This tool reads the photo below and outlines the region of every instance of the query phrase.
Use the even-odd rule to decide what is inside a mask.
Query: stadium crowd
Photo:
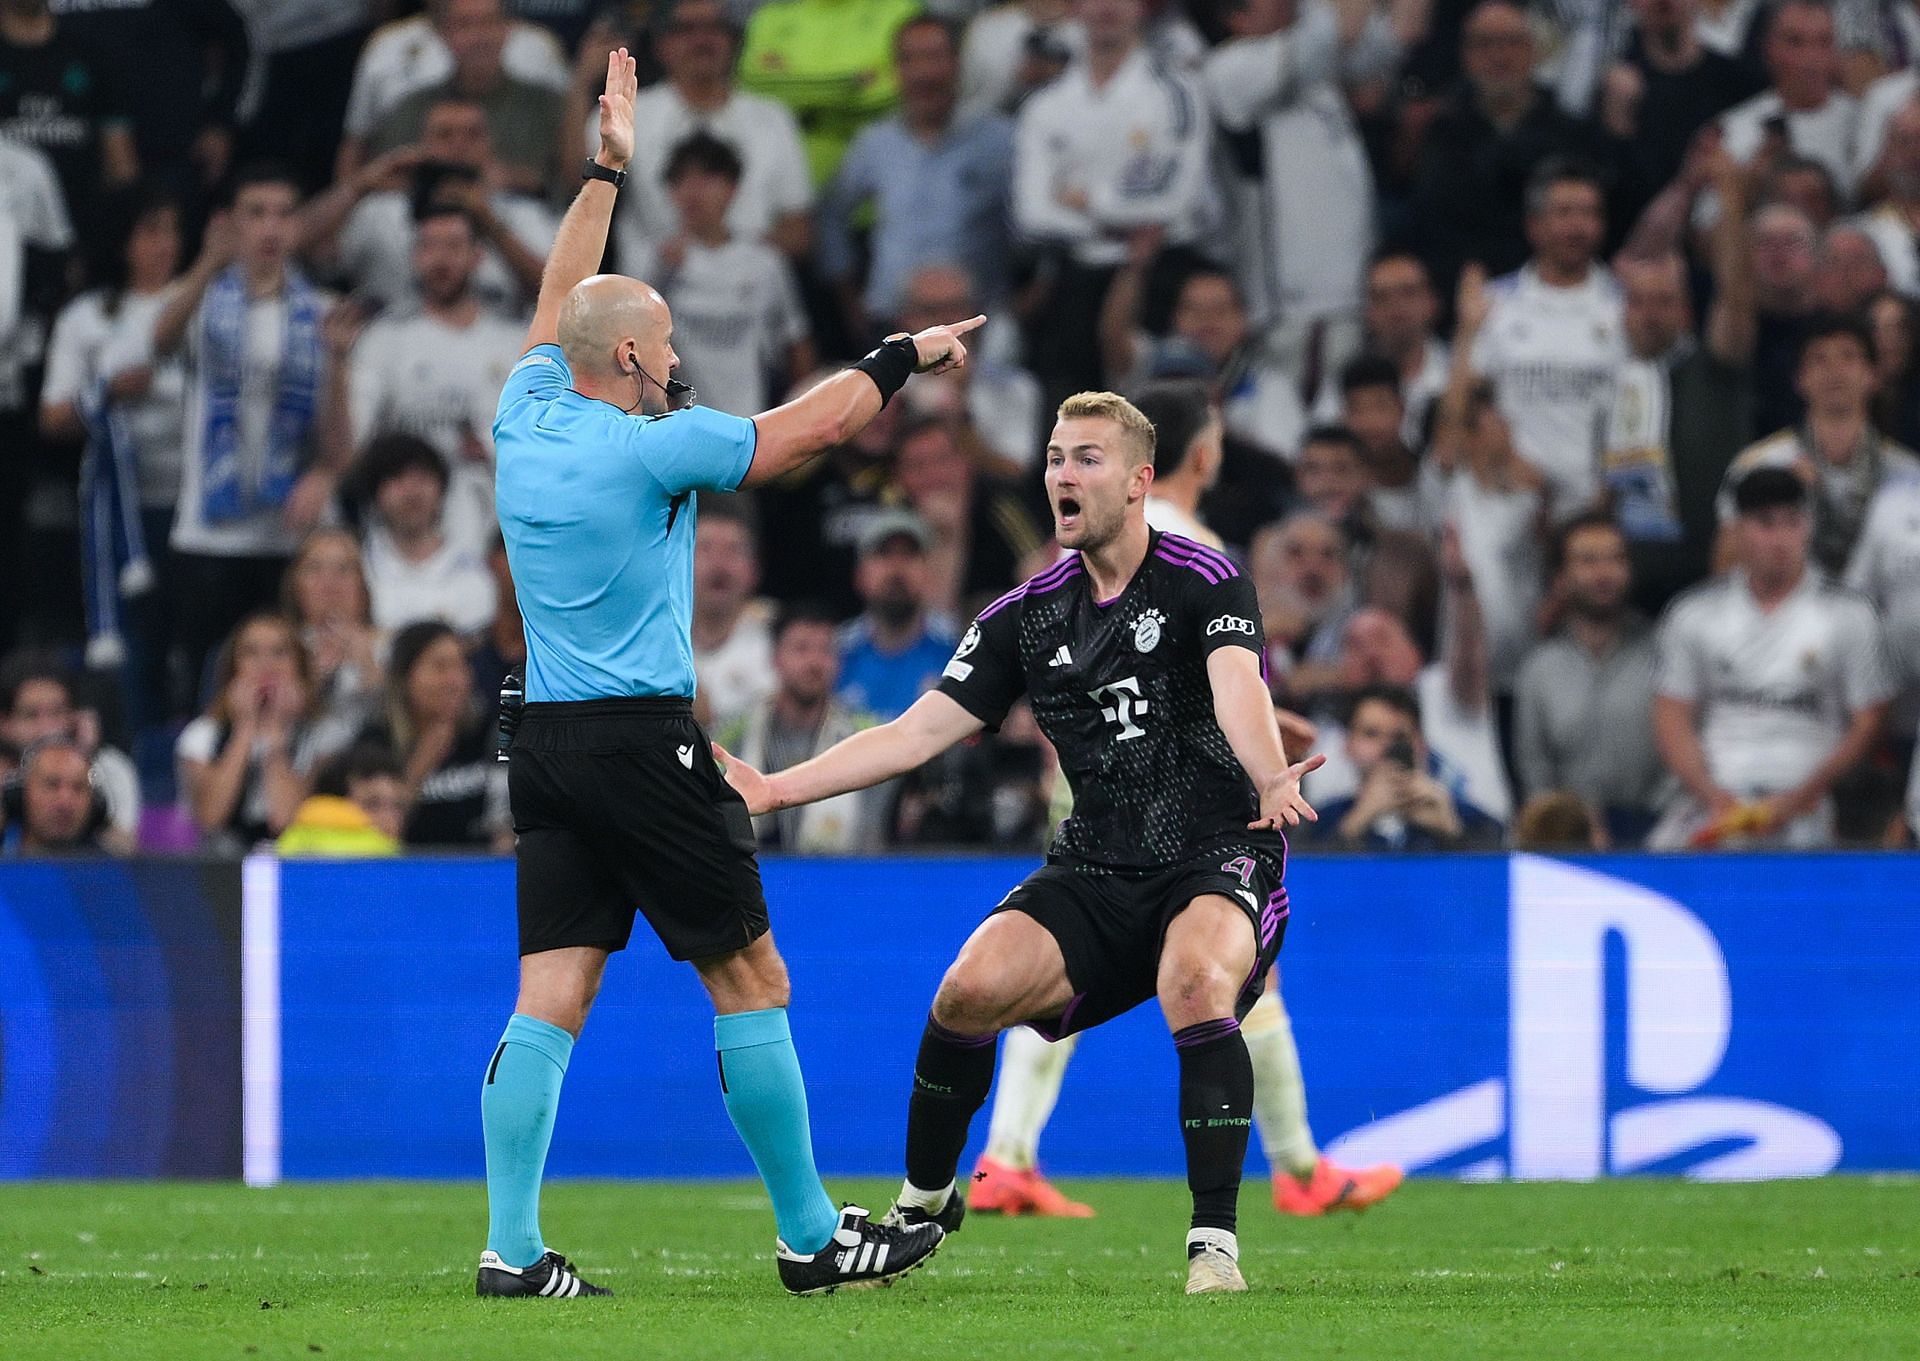
[[[1920,813],[1920,458],[1920,0],[948,0],[430,0],[422,14],[383,0],[0,0],[0,755],[8,852],[252,847],[343,853],[511,844],[493,700],[526,649],[492,506],[490,422],[558,221],[593,143],[593,94],[613,44],[644,54],[636,152],[607,266],[652,281],[673,307],[680,373],[713,408],[752,415],[888,334],[983,310],[992,318],[967,370],[917,381],[852,443],[776,486],[698,505],[693,631],[702,715],[723,744],[772,771],[901,711],[938,678],[972,613],[1056,555],[1039,469],[1055,403],[1082,388],[1128,393],[1159,428],[1153,523],[1227,549],[1259,589],[1274,698],[1330,759],[1307,787],[1322,812],[1310,844],[1367,848],[1910,845]],[[1038,850],[1058,812],[1051,751],[1020,711],[997,733],[888,788],[762,818],[763,845],[806,854],[942,844]]]

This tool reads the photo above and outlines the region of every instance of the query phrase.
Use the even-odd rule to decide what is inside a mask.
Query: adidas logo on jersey
[[[1072,660],[1068,646],[1062,645],[1049,663],[1049,667],[1058,667],[1071,665]]]

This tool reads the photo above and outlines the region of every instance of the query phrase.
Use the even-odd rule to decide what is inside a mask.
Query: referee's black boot
[[[612,1290],[587,1282],[577,1274],[568,1260],[556,1252],[548,1251],[536,1262],[525,1268],[511,1268],[491,1250],[481,1256],[476,1283],[476,1295],[483,1297],[525,1297],[570,1298],[590,1296],[612,1296]]]
[[[841,1212],[838,1227],[826,1245],[812,1255],[795,1254],[783,1241],[778,1244],[776,1256],[781,1283],[794,1295],[827,1294],[841,1288],[887,1285],[926,1262],[933,1254],[944,1236],[941,1228],[932,1222],[909,1226],[873,1221],[865,1209],[847,1205]]]

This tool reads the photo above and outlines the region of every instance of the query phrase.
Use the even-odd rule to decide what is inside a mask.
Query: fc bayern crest
[[[1152,652],[1161,640],[1164,617],[1158,610],[1150,609],[1136,620],[1134,626],[1134,643],[1137,651],[1144,654]]]

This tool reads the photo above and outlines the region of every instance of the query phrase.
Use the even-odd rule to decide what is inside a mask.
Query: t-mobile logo
[[[1089,692],[1092,698],[1101,703],[1103,719],[1119,724],[1120,731],[1115,740],[1122,741],[1144,735],[1144,729],[1133,720],[1148,713],[1149,704],[1141,695],[1138,677],[1129,677]]]

